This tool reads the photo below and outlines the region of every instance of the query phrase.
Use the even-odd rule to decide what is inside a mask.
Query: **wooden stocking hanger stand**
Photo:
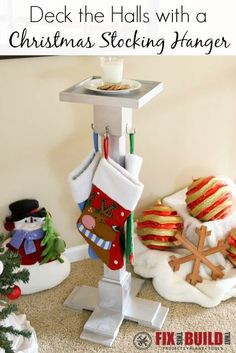
[[[65,301],[64,305],[77,310],[87,309],[93,312],[88,320],[85,324],[82,332],[80,338],[107,346],[111,346],[117,336],[121,324],[124,319],[134,321],[141,325],[157,330],[161,329],[168,312],[168,308],[163,307],[160,303],[136,297],[145,281],[139,278],[131,278],[131,274],[125,270],[125,265],[121,270],[113,271],[106,266],[104,266],[104,273],[103,277],[98,284],[98,288],[86,286],[76,287]],[[103,136],[107,126],[109,126],[110,142],[110,156],[119,164],[124,165],[125,152],[126,131],[132,127],[132,109],[142,107],[162,91],[162,83],[151,81],[140,81],[142,85],[139,90],[125,94],[119,93],[115,95],[102,94],[85,89],[83,85],[86,81],[99,77],[89,77],[89,78],[67,89],[60,93],[60,100],[69,102],[93,104],[94,108],[94,128],[97,133]]]

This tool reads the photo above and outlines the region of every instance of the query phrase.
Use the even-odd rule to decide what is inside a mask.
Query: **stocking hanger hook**
[[[126,134],[136,134],[136,129],[135,128],[131,129],[128,128],[128,124],[126,124]]]
[[[108,124],[105,128],[105,136],[107,137],[109,134],[110,132]]]
[[[108,136],[110,132],[108,124],[105,128],[105,132],[104,135],[107,136]],[[91,123],[91,128],[95,133],[95,128],[94,123]]]

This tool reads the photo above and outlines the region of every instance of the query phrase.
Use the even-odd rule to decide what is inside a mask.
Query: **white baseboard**
[[[88,246],[87,244],[83,244],[83,245],[76,246],[68,248],[66,250],[64,254],[71,263],[74,262],[83,260],[89,258],[88,251]]]

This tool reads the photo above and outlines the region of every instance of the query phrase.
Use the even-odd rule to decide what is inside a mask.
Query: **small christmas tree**
[[[26,283],[29,279],[29,272],[25,269],[18,271],[15,270],[20,267],[20,258],[19,254],[4,249],[3,244],[7,237],[2,234],[0,236],[0,303],[0,347],[5,350],[6,353],[14,353],[12,346],[12,341],[8,339],[8,334],[19,336],[20,335],[29,338],[31,334],[28,330],[17,330],[12,326],[4,326],[3,321],[12,313],[17,310],[16,305],[10,304],[4,300],[6,298],[11,299],[15,299],[20,296],[20,288],[14,284],[20,281]]]
[[[41,243],[41,245],[46,247],[42,253],[43,259],[40,264],[48,263],[46,262],[57,260],[62,263],[64,262],[61,256],[65,249],[65,242],[59,236],[53,225],[52,218],[48,212],[47,212],[43,229],[46,233]]]

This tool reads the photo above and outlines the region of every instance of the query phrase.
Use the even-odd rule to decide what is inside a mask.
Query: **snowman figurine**
[[[28,283],[21,285],[22,294],[29,294],[54,287],[63,281],[70,274],[70,264],[67,258],[61,254],[65,251],[65,242],[60,237],[53,227],[51,217],[45,208],[40,208],[38,200],[32,199],[24,199],[13,202],[9,206],[12,215],[6,217],[4,226],[10,233],[10,239],[6,246],[9,250],[19,253],[21,260],[21,265],[30,272],[30,279]],[[50,273],[50,277],[46,275]]]
[[[12,214],[6,218],[5,224],[5,228],[11,231],[11,239],[7,246],[10,250],[15,251],[19,253],[21,257],[21,265],[31,265],[42,261],[42,253],[44,248],[41,244],[42,240],[44,237],[45,233],[43,229],[46,213],[45,208],[39,208],[39,204],[37,200],[33,199],[25,199],[14,202],[9,205],[9,208]]]

